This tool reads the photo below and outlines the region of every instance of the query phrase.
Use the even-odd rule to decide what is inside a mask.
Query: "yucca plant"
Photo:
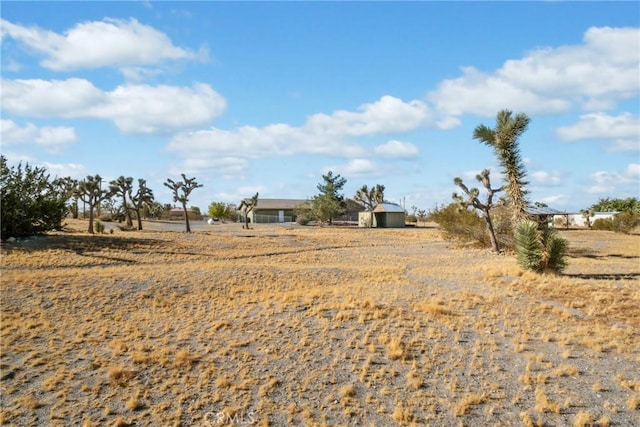
[[[539,272],[543,257],[542,248],[541,233],[538,231],[536,223],[531,221],[522,221],[517,225],[515,239],[516,245],[517,261],[519,265],[526,269],[537,271]]]
[[[550,271],[561,272],[567,266],[566,257],[568,246],[568,242],[563,238],[559,236],[555,230],[549,228],[539,229],[538,224],[532,221],[525,220],[519,223],[516,229],[515,242],[516,240],[517,262],[521,267],[538,272]]]
[[[557,232],[552,229],[548,229],[544,239],[545,251],[545,269],[549,269],[556,272],[562,272],[567,266],[566,256],[568,248],[568,244],[567,240],[559,236]]]

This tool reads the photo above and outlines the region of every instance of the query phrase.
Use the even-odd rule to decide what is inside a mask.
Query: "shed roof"
[[[299,205],[308,203],[309,201],[305,199],[274,199],[258,198],[257,204],[254,209],[261,209],[284,210],[288,210],[296,208]],[[249,199],[243,199],[240,204],[241,207],[244,203],[251,201]]]
[[[390,213],[391,212],[404,213],[405,211],[400,205],[393,203],[386,202],[376,205],[376,206],[373,210],[373,212],[377,213],[384,212]]]
[[[552,208],[546,207],[529,206],[525,210],[526,213],[530,215],[565,215],[569,213],[561,211]]]

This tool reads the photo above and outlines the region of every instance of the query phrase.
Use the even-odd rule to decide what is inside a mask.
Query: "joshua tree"
[[[128,177],[121,176],[116,180],[110,181],[110,190],[112,194],[120,197],[122,201],[122,206],[123,212],[126,218],[126,224],[129,228],[133,226],[130,209],[128,205],[127,198],[131,193],[132,187],[133,177]]]
[[[173,200],[181,203],[183,209],[186,227],[186,232],[191,232],[187,209],[187,205],[189,198],[191,192],[195,189],[204,186],[195,181],[195,177],[191,178],[187,178],[184,173],[182,175],[183,181],[176,182],[168,178],[164,185],[172,190],[174,195]]]
[[[138,230],[142,230],[141,211],[144,204],[150,204],[154,199],[153,191],[146,186],[146,180],[142,179],[138,179],[138,189],[135,195],[131,195],[131,189],[129,192],[129,197],[132,203],[133,208],[136,213],[138,225]]]
[[[524,188],[528,183],[524,180],[526,172],[518,145],[518,139],[526,130],[530,121],[529,117],[522,112],[512,117],[512,112],[508,110],[503,110],[497,113],[496,128],[492,129],[484,125],[479,125],[474,129],[473,138],[493,148],[494,152],[500,163],[506,182],[504,189],[512,209],[513,224],[516,224],[527,217],[525,210],[528,204],[526,197],[528,193]]]
[[[463,183],[462,179],[458,177],[453,180],[455,184],[462,189],[466,196],[466,198],[453,192],[453,198],[465,207],[470,205],[482,212],[487,224],[493,251],[499,252],[499,247],[490,213],[490,211],[493,206],[493,198],[496,193],[502,191],[503,187],[495,189],[491,188],[490,177],[489,179],[490,171],[486,169],[476,176],[476,179],[483,184],[487,192],[487,197],[484,203],[480,202],[479,197],[479,191],[476,187],[470,189]]]
[[[240,206],[244,213],[244,223],[243,228],[249,229],[249,213],[257,206],[259,194],[257,191],[256,193],[252,198],[243,200]]]
[[[583,218],[584,218],[588,228],[590,229],[592,228],[591,217],[592,219],[595,215],[595,211],[592,209],[581,209],[580,212]]]
[[[354,200],[362,204],[368,211],[372,210],[378,204],[383,203],[384,199],[384,194],[385,186],[383,185],[377,184],[373,187],[370,190],[366,184],[357,191],[354,197]]]
[[[77,189],[77,193],[78,198],[87,204],[89,208],[89,219],[88,232],[92,234],[94,233],[93,223],[94,217],[94,209],[101,204],[103,200],[110,198],[113,195],[109,189],[102,189],[101,186],[102,178],[98,175],[92,176],[88,175],[86,179],[80,182]]]

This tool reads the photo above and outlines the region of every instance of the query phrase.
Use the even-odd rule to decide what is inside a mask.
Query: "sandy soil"
[[[394,230],[337,227],[261,226],[246,231],[238,224],[192,224],[195,233],[183,234],[181,224],[145,223],[147,230],[91,236],[81,232],[87,225],[80,221],[71,224],[73,231],[2,245],[1,404],[0,421],[7,425],[505,425],[640,425],[640,237],[585,231],[562,232],[571,242],[570,266],[561,277],[521,272],[512,256],[496,256],[484,250],[461,248],[442,240],[435,226]]]

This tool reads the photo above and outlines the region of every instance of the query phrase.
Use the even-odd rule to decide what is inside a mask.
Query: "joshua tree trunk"
[[[190,225],[187,208],[186,203],[182,203],[183,210],[185,219],[186,228],[186,232],[191,232]]]
[[[489,209],[488,209],[484,211],[484,215],[489,231],[490,239],[493,251],[497,253],[501,252],[500,251],[498,242],[496,236],[492,220],[489,213]]]

